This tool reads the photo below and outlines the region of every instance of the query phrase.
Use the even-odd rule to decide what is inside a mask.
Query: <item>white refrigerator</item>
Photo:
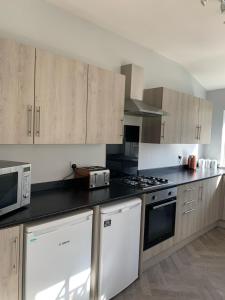
[[[138,278],[139,262],[140,231],[141,215],[141,205],[142,201],[139,199],[135,199],[114,205],[103,206],[100,211],[101,217],[100,228],[100,246],[99,269],[98,296],[98,300],[106,300],[110,299],[127,287]]]
[[[92,211],[90,210],[81,213],[72,215],[52,221],[29,226],[25,227],[25,251],[24,286],[24,300],[69,300],[73,299],[80,300],[90,300],[90,294],[91,255],[92,231]]]

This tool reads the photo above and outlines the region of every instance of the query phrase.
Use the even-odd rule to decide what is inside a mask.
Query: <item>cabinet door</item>
[[[70,59],[41,50],[37,49],[36,52],[36,67],[35,90],[35,123],[34,138],[35,144],[84,144],[86,136],[86,119],[87,97],[87,65],[76,60]]]
[[[198,138],[198,133],[199,105],[199,99],[190,95],[186,94],[183,94],[182,99],[183,104],[182,119],[182,126],[181,143],[186,144],[194,144],[199,143]]]
[[[86,143],[91,144],[118,144],[122,143],[123,133],[124,106],[125,96],[125,75],[118,74],[90,65],[88,72],[88,98],[87,121],[87,139]]]
[[[211,138],[212,117],[213,108],[212,103],[208,102],[210,101],[200,99],[199,102],[199,143],[202,144],[210,144]]]
[[[0,300],[19,300],[21,296],[20,293],[21,292],[20,285],[20,273],[21,275],[20,268],[20,230],[19,226],[17,227],[13,227],[8,229],[4,229],[0,230],[0,289]]]
[[[182,112],[182,108],[181,93],[176,91],[170,90],[166,88],[163,88],[163,94],[162,107],[163,111],[167,112],[169,116],[164,116],[162,117],[161,126],[161,138],[160,142],[163,144],[180,144],[181,142],[181,132]]]
[[[34,79],[35,57],[35,48],[23,45],[11,40],[0,39],[0,144],[33,144],[33,124],[32,120],[33,116],[34,94]]]
[[[175,242],[179,242],[187,238],[193,234],[197,231],[198,223],[198,212],[197,208],[198,194],[198,184],[196,183],[192,183],[194,184],[190,184],[182,186],[178,188],[177,205],[176,215],[175,234]]]

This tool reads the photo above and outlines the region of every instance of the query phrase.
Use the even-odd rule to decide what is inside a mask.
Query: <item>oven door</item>
[[[13,168],[4,169],[0,170],[0,215],[2,215],[20,207],[21,200],[22,170],[20,167],[11,167]]]
[[[151,204],[147,204],[145,208],[145,218],[144,241],[144,251],[151,247],[173,236],[174,236],[175,228],[176,204],[176,197],[172,197],[172,198],[156,203]]]

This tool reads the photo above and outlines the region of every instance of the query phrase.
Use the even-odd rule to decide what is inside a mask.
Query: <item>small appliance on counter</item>
[[[0,163],[0,215],[2,215],[15,210],[30,203],[31,185],[31,164],[29,163],[6,161],[1,160]]]
[[[99,166],[91,166],[87,167],[78,167],[74,168],[75,176],[75,178],[84,178],[85,182],[85,186],[90,189],[98,188],[103,187],[109,186],[110,182],[110,173],[109,169]]]

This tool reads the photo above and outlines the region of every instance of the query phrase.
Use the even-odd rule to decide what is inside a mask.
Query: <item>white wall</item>
[[[223,138],[222,134],[224,121],[225,99],[225,89],[218,89],[220,90],[216,90],[207,92],[207,99],[213,102],[213,112],[212,129],[212,133],[211,144],[209,145],[204,146],[203,151],[204,156],[212,159],[216,159],[222,164],[221,158],[222,142]]]
[[[10,37],[26,43],[47,49],[61,54],[80,59],[86,62],[95,64],[99,66],[113,70],[118,71],[121,64],[134,63],[144,67],[145,71],[145,87],[165,86],[198,96],[205,97],[205,91],[200,85],[185,69],[174,62],[151,51],[139,46],[108,31],[102,29],[92,24],[75,17],[41,0],[0,0],[0,35],[4,37]],[[32,161],[33,169],[33,182],[38,182],[52,180],[58,180],[65,176],[70,170],[68,166],[70,160],[74,160],[81,164],[88,163],[104,164],[105,158],[105,145],[91,146],[87,145],[81,146],[42,146],[0,146],[0,159],[11,159]],[[196,151],[196,147],[192,145],[186,146],[174,146],[168,145],[160,146],[148,144],[143,144],[140,148],[140,155],[139,168],[148,168],[160,166],[168,166],[177,164],[177,155],[181,153],[192,153]]]

